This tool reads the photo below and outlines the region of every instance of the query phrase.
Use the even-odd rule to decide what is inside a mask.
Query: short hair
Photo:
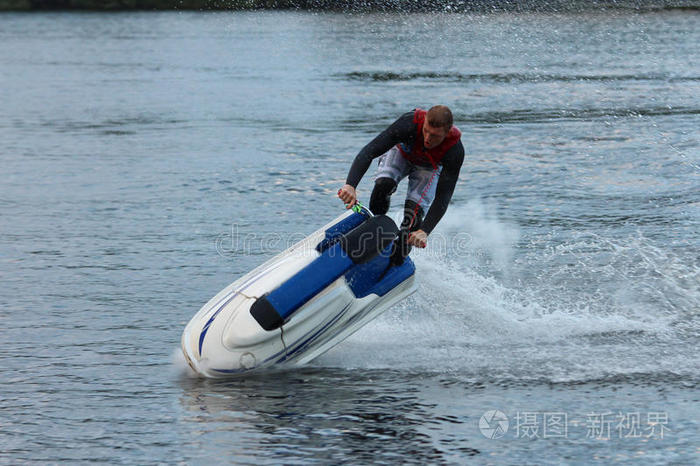
[[[426,116],[428,122],[430,126],[443,128],[449,131],[453,124],[453,116],[451,110],[447,106],[441,105],[436,105],[429,109]]]

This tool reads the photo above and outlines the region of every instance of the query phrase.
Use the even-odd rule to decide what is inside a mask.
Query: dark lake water
[[[571,14],[321,14],[294,12],[0,14],[0,463],[287,463],[574,464],[623,462],[697,464],[699,459],[700,384],[700,15],[695,11],[603,11]],[[335,196],[357,151],[401,113],[440,102],[452,107],[467,154],[451,207],[424,250],[415,253],[419,291],[306,368],[229,381],[204,381],[190,376],[179,350],[179,336],[190,317],[218,291],[286,246],[287,238],[308,234],[339,214],[343,206]],[[360,199],[368,202],[374,166],[359,187]]]

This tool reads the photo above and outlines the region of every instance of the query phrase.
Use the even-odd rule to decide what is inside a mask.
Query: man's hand
[[[355,188],[349,184],[345,184],[343,187],[338,190],[338,196],[346,205],[346,209],[353,207],[357,201]]]
[[[427,245],[427,235],[424,231],[419,229],[414,232],[411,232],[408,238],[407,243],[412,246],[420,248],[425,248]]]

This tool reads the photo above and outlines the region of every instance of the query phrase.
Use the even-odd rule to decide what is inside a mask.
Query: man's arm
[[[362,178],[370,166],[373,159],[383,154],[399,142],[403,142],[415,135],[415,123],[413,123],[413,116],[414,112],[408,112],[400,117],[385,130],[376,137],[361,150],[355,158],[353,162],[346,180],[346,184],[356,188]]]
[[[435,199],[428,211],[421,227],[424,232],[429,235],[437,224],[441,219],[446,211],[458,180],[460,170],[464,160],[464,147],[460,141],[447,151],[442,161],[443,169],[439,177],[437,186]]]

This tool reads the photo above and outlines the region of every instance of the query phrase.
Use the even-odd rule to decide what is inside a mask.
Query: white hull
[[[335,264],[347,260],[334,257],[333,250],[326,251],[323,259],[317,248],[331,230],[344,223],[357,223],[360,214],[348,211],[335,220],[228,286],[203,306],[187,325],[182,336],[182,348],[189,365],[198,373],[207,377],[224,377],[258,370],[273,366],[298,366],[309,362],[342,341],[390,307],[415,291],[415,268],[408,257],[403,265],[387,269],[388,259],[379,256],[362,265],[350,263],[350,269],[336,278],[324,276],[330,268],[323,266],[327,263]],[[289,295],[305,287],[317,279],[323,283],[304,304],[292,308],[281,327],[265,330],[255,312],[250,312],[257,300],[269,297],[271,301],[277,292],[277,303],[300,298]],[[380,269],[389,272],[378,273]]]

